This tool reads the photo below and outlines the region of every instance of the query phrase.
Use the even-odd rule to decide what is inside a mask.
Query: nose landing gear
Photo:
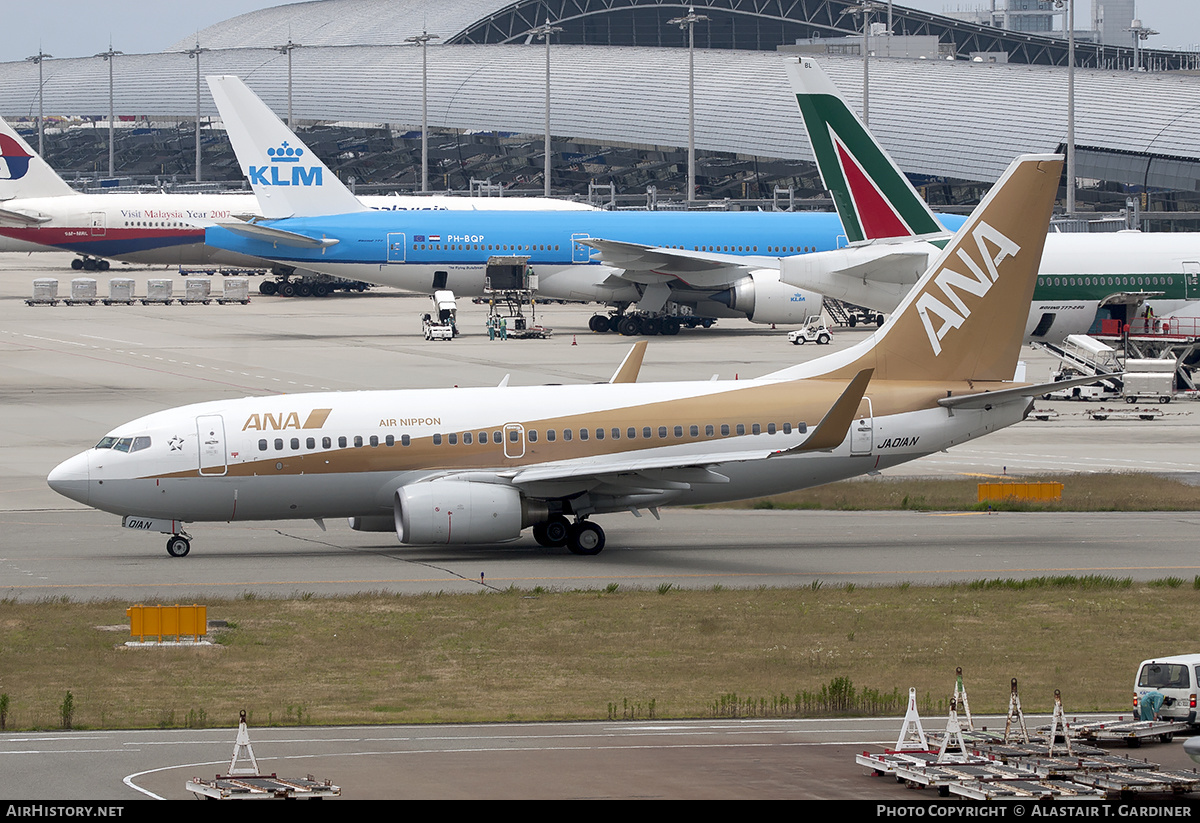
[[[168,554],[173,557],[185,557],[190,551],[190,540],[188,536],[184,534],[175,534],[170,537],[167,542],[166,547]]]

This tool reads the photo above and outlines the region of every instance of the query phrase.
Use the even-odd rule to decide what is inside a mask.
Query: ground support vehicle
[[[796,345],[801,345],[807,342],[822,345],[830,344],[833,334],[819,317],[811,317],[806,320],[806,327],[789,332],[787,336],[788,341]]]

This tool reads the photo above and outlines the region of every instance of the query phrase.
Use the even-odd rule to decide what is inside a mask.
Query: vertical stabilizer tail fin
[[[362,204],[291,130],[236,76],[209,76],[207,80],[239,162],[256,195],[264,218],[306,217],[368,211]]]
[[[0,200],[18,199],[75,195],[75,191],[51,168],[7,122],[0,118]]]
[[[950,381],[1011,381],[1016,367],[1048,227],[1061,177],[1061,155],[1024,155],[1014,161],[884,325],[875,335],[845,352],[825,358],[833,365],[826,375],[852,377],[865,368],[874,368],[875,380]]]
[[[787,71],[824,186],[830,191],[849,242],[887,238],[917,236],[944,232],[943,227],[903,173],[847,104],[831,80],[812,58],[802,58],[787,60]]]

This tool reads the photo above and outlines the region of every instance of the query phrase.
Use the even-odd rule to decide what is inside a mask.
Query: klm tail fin
[[[848,350],[771,374],[771,379],[822,376],[850,379],[867,368],[874,369],[874,379],[929,382],[1008,381],[1014,375],[1062,168],[1061,155],[1025,155],[1015,160],[879,331]]]
[[[825,188],[830,191],[848,239],[851,243],[882,238],[911,237],[945,232],[944,228],[904,175],[850,108],[829,78],[812,58],[787,60],[787,70]]]
[[[305,217],[357,212],[368,210],[315,155],[239,78],[232,76],[207,77],[209,86],[242,169],[247,176],[265,218]]]
[[[0,200],[65,196],[77,194],[20,136],[7,122],[0,118]]]

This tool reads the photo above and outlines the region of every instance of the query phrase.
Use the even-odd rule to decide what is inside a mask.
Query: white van
[[[1140,696],[1151,691],[1158,691],[1165,697],[1159,715],[1163,719],[1197,724],[1197,697],[1200,692],[1200,653],[1157,658],[1144,661],[1140,664],[1135,680],[1134,695],[1134,709],[1137,710]]]

